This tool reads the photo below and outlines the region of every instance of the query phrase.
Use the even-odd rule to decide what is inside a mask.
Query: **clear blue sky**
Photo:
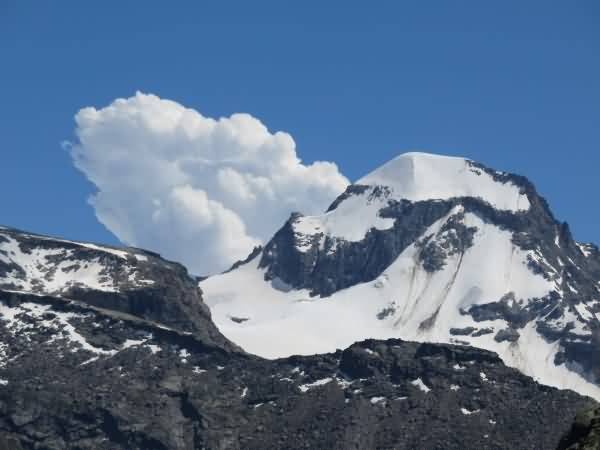
[[[245,111],[261,119],[272,130],[286,130],[296,139],[299,155],[307,162],[318,159],[335,161],[347,177],[355,179],[402,151],[414,149],[467,156],[499,169],[518,172],[529,177],[549,201],[558,218],[569,221],[577,239],[600,243],[599,173],[600,161],[600,3],[596,1],[534,1],[294,2],[179,2],[105,1],[101,2],[0,0],[0,128],[2,209],[0,223],[34,231],[73,238],[116,243],[116,239],[97,222],[86,200],[93,188],[74,167],[59,143],[72,137],[74,113],[83,106],[103,107],[117,97],[128,97],[139,90],[172,99],[212,117]]]

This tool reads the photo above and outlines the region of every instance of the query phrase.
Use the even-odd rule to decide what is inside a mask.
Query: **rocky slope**
[[[82,303],[125,313],[199,336],[207,342],[229,349],[235,347],[222,336],[211,320],[210,312],[201,299],[201,293],[194,278],[190,276],[182,265],[162,259],[159,255],[141,249],[112,247],[71,241],[28,233],[0,226],[0,289],[4,290],[59,297],[78,301]]]
[[[413,343],[396,340],[359,342],[341,352],[305,357],[298,356],[272,361],[226,349],[201,334],[178,331],[136,316],[54,296],[0,291],[0,445],[13,449],[159,449],[398,448],[490,449],[511,448],[554,448],[568,430],[577,411],[590,406],[592,401],[575,393],[542,386],[513,369],[507,368],[495,354],[467,347]]]
[[[559,450],[595,450],[600,449],[600,407],[596,407],[584,410],[577,414],[576,418],[569,432],[559,443]]]
[[[267,357],[281,357],[295,353],[308,354],[330,351],[369,337],[382,339],[396,337],[425,342],[461,343],[497,352],[505,362],[544,383],[600,398],[600,253],[595,245],[575,242],[567,224],[556,220],[545,201],[526,178],[493,170],[467,159],[412,153],[399,156],[349,187],[323,215],[306,217],[296,213],[253,258],[224,274],[208,278],[200,283],[217,325],[224,334],[248,351]]]

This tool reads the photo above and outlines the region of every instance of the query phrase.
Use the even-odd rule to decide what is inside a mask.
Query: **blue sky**
[[[73,138],[74,114],[84,106],[104,107],[119,97],[130,97],[138,90],[176,101],[214,118],[244,111],[262,120],[272,131],[283,130],[294,136],[299,156],[307,163],[317,160],[335,161],[346,176],[354,180],[399,153],[413,149],[471,157],[495,168],[517,172],[530,178],[549,201],[558,218],[568,221],[578,240],[600,242],[598,170],[600,159],[600,4],[594,1],[418,2],[247,2],[42,2],[7,0],[0,2],[0,129],[3,168],[0,186],[4,199],[0,224],[77,239],[114,243],[119,241],[96,220],[93,209],[85,200],[95,189],[75,167],[60,142]]]

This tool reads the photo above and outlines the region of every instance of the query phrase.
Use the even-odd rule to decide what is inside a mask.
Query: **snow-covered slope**
[[[158,254],[135,248],[116,248],[89,243],[72,241],[34,234],[0,226],[0,291],[8,292],[9,296],[26,294],[38,298],[43,296],[62,299],[105,309],[121,312],[183,331],[193,333],[207,341],[226,348],[232,348],[231,344],[220,334],[210,319],[210,313],[202,300],[196,279],[190,276],[182,265],[162,259]],[[0,319],[7,316],[7,310],[0,311]]]
[[[126,251],[93,244],[63,240],[3,229],[0,233],[0,287],[21,291],[48,294],[63,294],[75,287],[111,292],[116,292],[126,287],[130,289],[152,285],[154,281],[144,278],[140,269],[141,263],[148,260],[148,255],[141,250],[133,249]]]
[[[466,159],[412,153],[400,156],[350,186],[322,216],[305,217],[294,214],[259,254],[227,273],[209,278],[200,283],[214,320],[224,334],[248,351],[270,358],[330,351],[347,346],[360,339],[397,337],[419,341],[461,343],[496,351],[508,364],[548,385],[572,389],[599,399],[600,353],[600,256],[597,247],[574,242],[566,224],[558,223],[532,185],[524,178],[492,170]]]
[[[355,184],[374,186],[385,186],[391,189],[395,198],[399,198],[414,201],[437,199],[447,199],[455,197],[480,197],[484,199],[497,209],[515,211],[526,210],[530,207],[527,197],[520,189],[518,185],[511,183],[499,183],[492,174],[483,171],[470,161],[463,158],[435,155],[423,153],[412,152],[400,155],[359,180]],[[501,171],[494,175],[504,175]]]

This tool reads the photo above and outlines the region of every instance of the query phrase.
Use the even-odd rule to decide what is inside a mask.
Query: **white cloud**
[[[297,156],[294,140],[285,132],[272,133],[257,119],[248,114],[237,114],[215,120],[172,101],[138,92],[134,97],[116,100],[108,106],[98,110],[92,107],[83,108],[75,116],[77,141],[70,144],[72,158],[75,164],[97,188],[97,192],[90,200],[100,221],[124,243],[158,251],[166,257],[182,262],[195,273],[204,274],[223,270],[233,262],[246,256],[254,246],[269,239],[293,210],[313,214],[320,212],[344,189],[348,182],[333,163],[319,161],[305,166]]]

